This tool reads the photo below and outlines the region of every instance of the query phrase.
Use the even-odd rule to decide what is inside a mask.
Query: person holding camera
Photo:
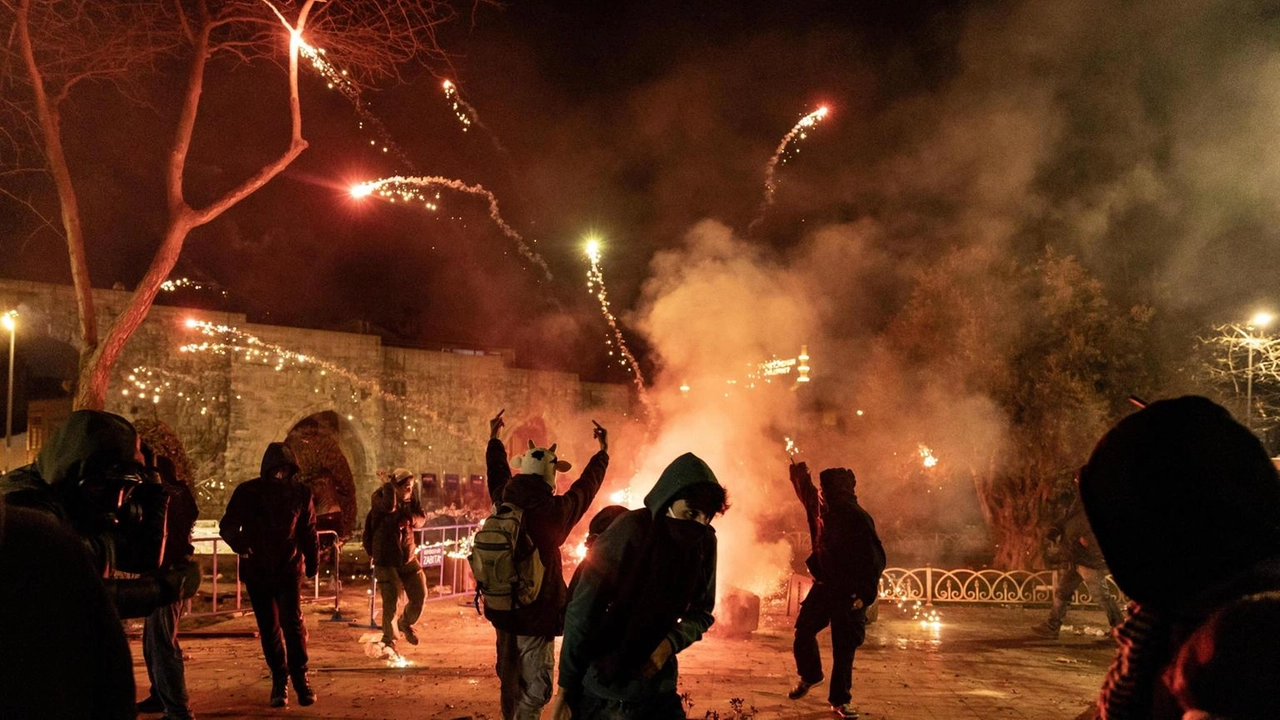
[[[0,625],[0,692],[5,711],[19,717],[34,716],[68,718],[131,718],[135,715],[132,661],[119,618],[143,617],[180,599],[187,568],[161,566],[168,512],[168,494],[146,468],[137,431],[124,417],[100,411],[80,410],[73,412],[50,437],[34,464],[20,467],[0,479],[4,507],[0,519],[0,614],[21,620]],[[117,571],[136,577],[114,578]]]
[[[1077,492],[1065,516],[1050,528],[1047,535],[1050,550],[1050,561],[1066,564],[1067,568],[1057,585],[1048,617],[1044,622],[1031,626],[1031,632],[1036,636],[1048,639],[1057,639],[1074,593],[1081,584],[1087,585],[1090,597],[1104,608],[1110,628],[1115,628],[1124,618],[1115,598],[1108,591],[1105,581],[1108,569],[1085,512],[1083,504]],[[1073,482],[1078,486],[1080,475],[1077,471]]]
[[[270,443],[263,456],[260,476],[242,483],[235,488],[220,523],[220,535],[240,557],[239,574],[248,591],[258,627],[264,655],[272,676],[271,707],[287,706],[287,684],[291,679],[300,705],[307,706],[315,702],[316,696],[308,681],[307,633],[301,611],[301,590],[303,575],[313,577],[317,574],[318,556],[315,509],[311,489],[295,479],[299,468],[292,451],[283,443]]]

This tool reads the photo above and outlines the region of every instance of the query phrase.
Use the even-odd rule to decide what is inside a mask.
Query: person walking
[[[1107,589],[1105,579],[1109,571],[1090,526],[1078,490],[1065,516],[1051,527],[1048,534],[1049,541],[1062,547],[1068,567],[1056,586],[1052,605],[1045,621],[1031,627],[1032,634],[1045,638],[1057,638],[1075,592],[1082,583],[1087,586],[1091,598],[1104,608],[1110,628],[1115,628],[1124,619],[1116,600]],[[1078,487],[1079,477],[1078,471],[1073,481]]]
[[[415,529],[425,525],[425,513],[416,495],[414,473],[404,468],[396,468],[386,483],[372,493],[370,512],[366,523],[371,534],[370,549],[382,602],[382,644],[394,650],[396,639],[396,618],[399,595],[402,589],[408,599],[403,614],[399,619],[398,626],[406,641],[415,646],[420,641],[413,627],[421,615],[426,592],[425,575],[418,561]]]
[[[561,495],[555,495],[556,473],[571,470],[570,463],[557,459],[554,444],[547,448],[532,447],[517,460],[521,473],[512,476],[505,448],[497,436],[504,423],[501,410],[490,422],[491,437],[486,450],[489,494],[495,505],[509,503],[523,510],[523,527],[535,547],[544,570],[537,596],[528,605],[510,610],[495,610],[486,604],[485,615],[495,627],[497,648],[496,669],[501,688],[501,709],[504,720],[536,720],[551,697],[554,660],[554,638],[562,634],[567,588],[563,573],[561,546],[590,506],[603,482],[609,461],[607,431],[593,421],[593,436],[600,445],[579,478]]]
[[[292,451],[283,443],[270,443],[263,455],[260,476],[236,486],[220,524],[220,535],[240,557],[239,573],[248,591],[258,627],[264,655],[272,676],[270,707],[286,707],[288,682],[292,680],[300,704],[307,707],[317,700],[308,678],[307,632],[301,611],[301,588],[303,576],[314,577],[317,571],[316,513],[310,488],[295,479],[299,469]]]
[[[163,712],[166,720],[193,720],[186,684],[184,659],[178,636],[178,624],[183,602],[181,598],[156,609],[145,619],[143,630],[143,653],[151,688],[148,696],[136,704],[139,713]],[[184,589],[182,597],[194,595],[199,578],[199,569],[194,563],[193,529],[198,516],[198,506],[188,484],[178,477],[172,459],[158,455],[154,461],[155,470],[169,497],[162,568],[184,567],[194,569],[195,585]]]
[[[821,493],[815,488],[807,465],[801,461],[790,466],[790,481],[805,510],[813,550],[806,562],[814,579],[814,584],[801,605],[795,625],[793,652],[800,680],[787,697],[797,701],[824,678],[816,634],[830,624],[833,656],[828,700],[834,712],[844,718],[857,718],[859,714],[851,700],[852,672],[855,650],[865,641],[866,610],[876,599],[880,577],[887,562],[871,516],[858,504],[856,494],[856,475],[848,468],[829,468],[820,472]]]
[[[596,541],[582,567],[566,611],[565,632],[560,661],[559,687],[552,713],[553,719],[673,720],[686,718],[678,688],[677,654],[699,640],[714,622],[717,544],[711,520],[728,509],[727,493],[706,463],[690,452],[676,458],[663,472],[644,500],[645,507],[620,515]]]

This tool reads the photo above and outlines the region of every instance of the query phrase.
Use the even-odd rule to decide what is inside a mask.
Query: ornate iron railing
[[[950,570],[927,566],[913,569],[892,567],[885,570],[880,582],[880,597],[903,601],[918,601],[926,604],[945,603],[993,604],[1047,604],[1051,602],[1061,575],[1060,571],[1002,571],[991,569],[976,570],[964,568]],[[1073,596],[1072,604],[1094,604],[1095,600],[1089,596],[1086,585],[1082,583]],[[1109,575],[1105,579],[1109,592],[1123,604],[1125,598]]]

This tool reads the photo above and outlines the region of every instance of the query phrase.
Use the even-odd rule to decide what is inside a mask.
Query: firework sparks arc
[[[774,202],[778,183],[776,179],[776,172],[778,165],[786,163],[788,149],[792,147],[794,141],[800,141],[806,139],[808,130],[816,127],[827,115],[829,111],[825,105],[802,117],[781,140],[774,153],[766,165],[765,172],[765,197],[762,205],[750,227],[754,227],[762,221],[765,214]]]
[[[647,418],[651,427],[655,419],[654,407],[648,394],[645,379],[636,359],[627,345],[622,332],[611,310],[601,265],[601,254],[599,242],[593,239],[587,243],[586,252],[590,265],[587,275],[587,290],[593,293],[599,302],[602,314],[612,333],[613,339],[623,359],[623,363],[631,373],[640,400],[645,409]]]
[[[512,240],[523,257],[542,271],[548,281],[552,278],[552,274],[544,259],[530,248],[521,235],[504,220],[500,213],[497,198],[480,184],[468,184],[460,180],[438,176],[395,176],[357,184],[350,189],[351,194],[358,198],[373,195],[390,199],[415,200],[425,202],[434,210],[434,205],[421,195],[420,189],[431,187],[441,187],[486,198],[490,217],[506,237]]]

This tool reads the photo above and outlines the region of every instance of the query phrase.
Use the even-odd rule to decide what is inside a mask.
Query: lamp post
[[[1253,369],[1253,354],[1257,339],[1250,335],[1247,343],[1248,347],[1246,392],[1246,427],[1252,430],[1251,418],[1252,414],[1252,391]],[[1265,330],[1266,326],[1273,320],[1273,314],[1266,312],[1259,312],[1250,320],[1249,329]]]
[[[5,433],[4,473],[8,472],[10,468],[10,449],[11,445],[14,385],[15,347],[16,324],[17,312],[13,309],[0,316],[0,323],[9,333],[8,382],[7,387]]]

